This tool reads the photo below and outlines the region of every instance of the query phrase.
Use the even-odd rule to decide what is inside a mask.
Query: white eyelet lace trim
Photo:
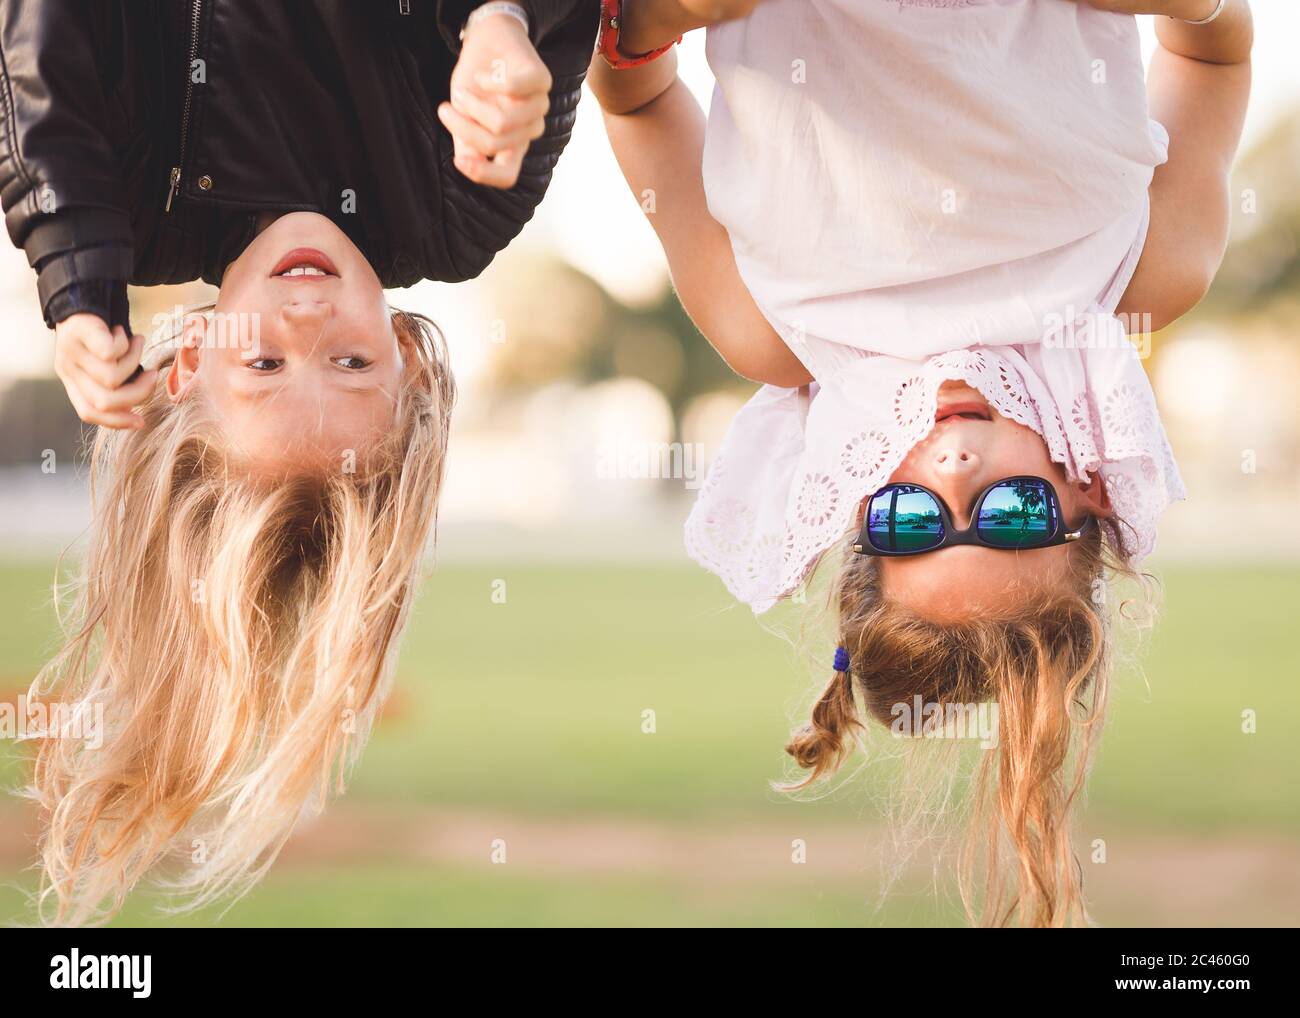
[[[1139,357],[1118,321],[1097,304],[1042,343],[1014,346],[978,347],[939,354],[921,362],[863,352],[806,389],[763,388],[737,413],[684,528],[689,555],[721,578],[732,594],[760,614],[800,585],[823,552],[853,535],[861,501],[886,483],[906,455],[932,429],[939,387],[947,379],[962,379],[979,391],[1000,414],[1041,434],[1053,461],[1062,464],[1070,481],[1085,480],[1099,471],[1137,561],[1153,550],[1159,518],[1171,502],[1187,497]]]

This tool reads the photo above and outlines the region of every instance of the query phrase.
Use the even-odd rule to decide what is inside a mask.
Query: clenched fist
[[[56,325],[55,370],[80,418],[85,422],[112,428],[139,428],[144,426],[143,418],[131,408],[143,402],[151,390],[159,374],[155,369],[146,371],[128,384],[123,384],[139,366],[144,340],[142,335],[130,336],[120,325],[111,330],[102,319],[92,314],[78,312]]]
[[[504,189],[516,184],[529,143],[543,134],[553,77],[533,46],[522,24],[510,15],[496,14],[480,18],[467,30],[451,80],[450,102],[443,102],[438,109],[439,119],[453,137],[456,167],[468,178],[481,184]]]

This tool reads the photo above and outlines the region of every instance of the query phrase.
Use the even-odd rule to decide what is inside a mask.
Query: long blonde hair
[[[42,871],[37,907],[41,920],[62,925],[101,921],[113,916],[141,877],[153,870],[185,909],[244,893],[266,872],[304,810],[319,810],[359,755],[391,681],[427,543],[434,529],[455,391],[442,336],[424,316],[393,312],[393,324],[407,360],[391,429],[367,457],[366,468],[271,481],[242,469],[199,399],[172,404],[160,385],[139,408],[147,425],[138,431],[99,429],[89,460],[93,523],[63,647],[35,678],[31,696],[103,717],[102,745],[52,734],[39,742],[29,794],[42,808]]]
[[[785,789],[802,788],[835,772],[865,732],[864,717],[891,728],[901,704],[911,705],[917,697],[943,718],[982,702],[997,704],[997,748],[983,751],[960,812],[967,817],[966,837],[959,853],[958,885],[968,920],[981,925],[1061,926],[1089,924],[1080,869],[1070,841],[1072,814],[1080,799],[1105,715],[1112,658],[1112,620],[1105,606],[1107,583],[1122,577],[1139,583],[1148,610],[1152,607],[1150,579],[1131,568],[1118,521],[1105,520],[1069,549],[1069,578],[1062,589],[1019,603],[1000,615],[941,622],[921,617],[884,597],[877,558],[847,553],[831,587],[839,645],[847,651],[849,669],[835,672],[813,707],[811,720],[793,733],[786,750],[809,775]],[[901,825],[917,831],[925,825],[920,815],[934,806],[914,793]],[[1130,614],[1127,601],[1119,607],[1122,617],[1148,622],[1151,614]],[[927,751],[918,737],[912,749]]]

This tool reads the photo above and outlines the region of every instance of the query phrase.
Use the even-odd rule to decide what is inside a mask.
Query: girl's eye
[[[260,358],[247,362],[247,365],[255,371],[270,371],[275,369],[279,364],[278,359],[268,358]],[[260,367],[257,365],[269,365],[269,367]]]
[[[352,370],[360,370],[369,366],[369,362],[359,357],[350,356],[337,359],[336,362]],[[344,363],[342,362],[353,362],[351,363]]]

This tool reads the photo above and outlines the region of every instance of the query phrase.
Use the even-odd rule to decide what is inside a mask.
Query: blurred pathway
[[[879,883],[879,851],[884,831],[866,826],[828,826],[733,822],[704,824],[651,822],[632,818],[538,817],[397,805],[385,806],[347,801],[334,804],[323,816],[301,826],[276,864],[277,868],[386,863],[419,864],[491,869],[503,842],[509,870],[531,876],[664,878],[687,887],[752,886],[758,895],[770,884],[861,884],[865,900]],[[1300,839],[1264,834],[1170,834],[1121,830],[1110,837],[1106,865],[1084,864],[1089,904],[1099,921],[1160,926],[1294,925],[1300,914]],[[32,862],[35,825],[32,811],[11,805],[0,810],[0,870],[12,873]],[[923,854],[902,875],[910,893],[928,878],[931,858]],[[806,843],[806,863],[792,862],[792,841],[798,837]]]

